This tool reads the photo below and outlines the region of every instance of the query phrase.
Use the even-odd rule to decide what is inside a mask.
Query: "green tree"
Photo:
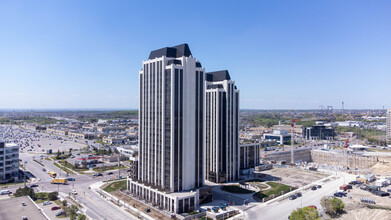
[[[29,188],[26,186],[22,188],[18,188],[15,193],[14,196],[17,197],[26,196],[30,196],[31,199],[35,200],[36,198],[35,194],[33,189]]]
[[[317,210],[315,208],[311,207],[303,207],[305,208],[300,208],[296,210],[293,211],[290,216],[290,220],[320,220],[319,214]]]
[[[64,206],[67,206],[67,200],[64,199],[62,202],[63,207]]]
[[[342,213],[344,209],[345,205],[342,201],[341,199],[334,197],[335,198],[331,199],[331,202],[332,206],[336,213]]]
[[[77,213],[78,209],[75,205],[71,205],[69,209],[70,219],[72,220],[76,220],[77,218]]]
[[[60,157],[60,155],[61,153],[59,149],[56,156],[56,159],[59,159]]]
[[[48,199],[52,201],[59,199],[58,198],[58,192],[56,191],[52,192],[51,191],[48,195]]]
[[[86,216],[83,214],[81,214],[78,216],[78,220],[86,220]]]
[[[324,197],[321,199],[321,203],[322,207],[327,211],[325,212],[331,216],[335,216],[340,213],[342,213],[345,205],[344,204],[341,199],[337,198],[334,198],[332,199],[328,197]]]

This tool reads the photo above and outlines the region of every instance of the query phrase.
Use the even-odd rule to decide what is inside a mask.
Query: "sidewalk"
[[[91,185],[90,185],[92,192],[100,196],[102,195],[98,193],[98,190],[107,197],[110,198],[115,201],[119,201],[118,202],[120,206],[119,208],[128,214],[131,214],[126,211],[126,209],[127,209],[131,210],[134,213],[136,213],[142,216],[144,220],[145,219],[154,220],[152,217],[133,207],[123,201],[112,195],[100,189],[101,186],[105,184],[105,182],[99,181],[101,182],[97,182]],[[118,181],[113,181],[109,183],[117,182]],[[135,218],[137,218],[136,215]],[[122,180],[117,180],[120,181]],[[124,205],[121,205],[122,204]]]

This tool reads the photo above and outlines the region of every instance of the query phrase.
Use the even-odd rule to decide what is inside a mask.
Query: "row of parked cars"
[[[66,213],[65,211],[61,211],[55,214],[56,217],[61,216],[66,214]],[[52,208],[51,206],[51,211],[53,211],[61,209],[61,207],[57,206],[53,206]],[[43,203],[43,206],[46,206],[52,204],[52,203],[51,201],[47,201]]]
[[[291,200],[295,200],[297,198],[301,197],[302,195],[300,192],[298,193],[294,194],[296,195],[292,195],[288,198]],[[312,191],[322,188],[322,186],[320,185],[316,185],[318,186],[313,186],[312,185],[311,190],[314,190]]]

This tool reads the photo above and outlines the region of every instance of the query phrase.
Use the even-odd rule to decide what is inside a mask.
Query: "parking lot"
[[[58,213],[62,211],[62,209],[52,210],[54,211],[50,210],[53,208],[51,207],[56,207],[60,206],[58,205],[53,202],[50,203],[52,204],[47,205],[43,205],[43,203],[38,204],[39,207],[43,209],[46,214],[47,214],[50,219],[54,219],[59,218],[55,216],[57,212]],[[61,219],[68,219],[70,218],[61,217]]]

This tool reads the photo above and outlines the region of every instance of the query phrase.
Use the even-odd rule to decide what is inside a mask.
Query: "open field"
[[[297,168],[272,168],[274,169],[260,172],[267,175],[266,177],[261,179],[268,181],[269,180],[278,180],[278,181],[283,184],[298,188],[320,179],[327,177],[327,175],[313,171],[296,169]]]

